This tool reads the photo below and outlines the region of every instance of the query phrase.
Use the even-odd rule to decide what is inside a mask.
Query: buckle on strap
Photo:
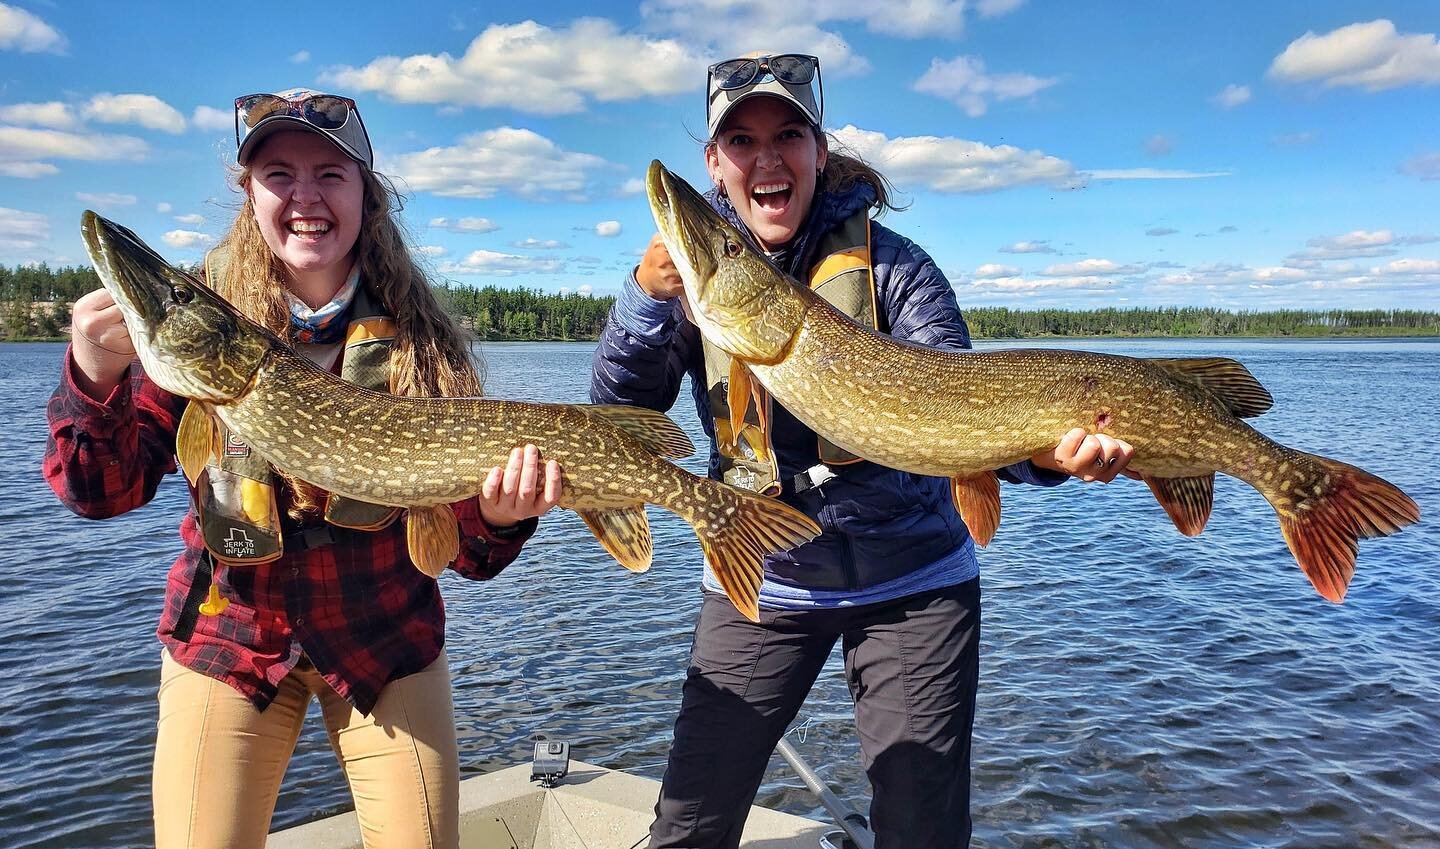
[[[797,494],[819,487],[838,476],[829,466],[823,463],[819,463],[791,477],[788,482],[790,491]]]
[[[320,526],[303,528],[284,535],[284,544],[286,549],[299,551],[315,549],[334,544],[338,541],[338,535],[330,525],[325,524]]]

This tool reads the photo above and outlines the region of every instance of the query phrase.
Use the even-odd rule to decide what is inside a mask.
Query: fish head
[[[118,306],[146,374],[163,389],[190,399],[225,405],[243,396],[248,390],[274,337],[239,313],[237,309],[194,276],[170,265],[131,231],[88,210],[82,216],[82,238],[101,281]]]
[[[713,209],[703,196],[686,182],[669,171],[658,161],[652,161],[647,176],[647,190],[653,216],[668,252],[683,281],[690,316],[707,339],[734,357],[757,363],[774,364],[783,359],[800,327],[807,307],[809,292],[800,288],[759,251],[752,247],[743,234]]]

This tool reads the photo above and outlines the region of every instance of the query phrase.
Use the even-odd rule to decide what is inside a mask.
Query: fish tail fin
[[[820,535],[821,528],[808,516],[783,502],[706,479],[691,516],[686,517],[695,530],[709,565],[727,595],[740,613],[752,621],[758,621],[758,595],[763,576],[763,559],[768,554],[796,547]]]
[[[1349,464],[1313,455],[1299,455],[1304,462],[1290,464],[1309,473],[1292,476],[1276,484],[1272,492],[1263,492],[1279,514],[1282,533],[1297,563],[1319,593],[1332,602],[1341,603],[1354,572],[1359,539],[1389,535],[1420,519],[1418,505],[1397,487],[1376,476]]]

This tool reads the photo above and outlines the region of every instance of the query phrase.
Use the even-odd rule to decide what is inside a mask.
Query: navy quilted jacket
[[[825,533],[799,548],[767,557],[767,578],[801,586],[828,589],[858,589],[891,580],[940,559],[965,543],[969,533],[953,506],[947,479],[917,475],[866,462],[835,467],[837,478],[809,491],[781,497],[816,519]],[[690,375],[693,400],[710,442],[710,476],[719,477],[712,418],[704,389],[704,371],[698,330],[684,315],[678,300],[659,303],[640,290],[632,272],[607,322],[593,361],[591,396],[593,402],[631,404],[666,412],[675,403],[684,375]],[[925,251],[906,238],[876,223],[871,228],[873,270],[884,330],[898,338],[946,349],[970,348],[969,335],[950,284]],[[812,255],[819,237],[875,202],[872,188],[863,185],[843,194],[822,192],[801,235],[791,245],[785,266],[797,278],[818,258]],[[774,408],[773,442],[783,481],[819,463],[816,435],[777,403]],[[1050,485],[1065,479],[1025,462],[999,471],[1004,480]],[[707,197],[720,213],[747,234],[730,203],[711,192]]]

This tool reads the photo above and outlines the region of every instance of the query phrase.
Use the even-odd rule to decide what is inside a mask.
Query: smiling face
[[[255,218],[266,244],[287,268],[300,298],[309,301],[311,293],[325,301],[343,283],[352,263],[363,214],[364,188],[360,165],[316,133],[297,131],[277,133],[265,140],[252,157],[247,189],[253,201]]]
[[[809,213],[817,181],[817,172],[824,168],[828,151],[806,119],[795,108],[777,97],[759,95],[744,101],[731,110],[713,143],[706,147],[707,168],[712,180],[723,186],[740,217],[765,250],[781,248],[797,235]]]

